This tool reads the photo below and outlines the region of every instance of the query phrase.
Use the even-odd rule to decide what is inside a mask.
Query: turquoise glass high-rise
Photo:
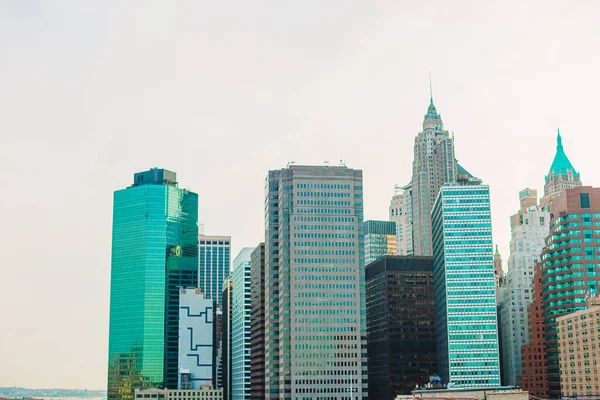
[[[437,372],[444,382],[466,388],[496,387],[500,385],[499,350],[495,287],[495,281],[489,187],[474,177],[464,183],[444,184],[441,188],[433,208],[432,218],[434,286],[434,294],[436,317],[437,355],[438,359]]]
[[[175,173],[167,170],[154,168],[147,171],[134,174],[133,186],[114,192],[111,276],[108,379],[108,400],[133,400],[135,388],[177,388],[179,287],[196,287],[198,277],[198,194],[178,187]]]

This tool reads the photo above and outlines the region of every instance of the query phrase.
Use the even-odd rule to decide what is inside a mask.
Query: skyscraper
[[[133,400],[135,388],[163,387],[176,388],[178,381],[178,355],[179,287],[196,286],[198,277],[198,195],[178,187],[175,173],[167,170],[154,168],[148,171],[134,174],[133,186],[114,192],[111,276],[108,378],[108,399]]]
[[[559,362],[561,374],[561,391],[563,397],[597,399],[600,395],[600,367],[595,344],[598,333],[597,327],[600,323],[600,297],[589,297],[586,309],[559,316],[556,320],[558,338]]]
[[[573,166],[564,151],[560,132],[558,129],[556,153],[552,163],[548,174],[545,178],[544,195],[540,202],[542,207],[548,206],[554,198],[558,197],[559,194],[566,189],[577,187],[582,185],[579,173],[575,171]]]
[[[502,258],[499,252],[497,244],[494,255],[494,262],[495,280],[495,284],[497,291],[497,296],[498,298],[499,289],[505,285],[505,277],[504,272],[502,266]]]
[[[198,286],[207,298],[213,299],[218,304],[222,304],[222,286],[225,279],[230,274],[231,258],[230,254],[231,244],[231,236],[211,236],[199,235],[199,279]]]
[[[212,386],[216,389],[220,389],[223,387],[222,364],[222,332],[223,314],[221,305],[215,305],[213,315],[213,361],[212,359],[213,367],[213,381]]]
[[[206,299],[199,289],[182,289],[180,291],[179,338],[179,376],[178,389],[200,389],[201,385],[213,381],[213,318],[214,314],[213,307],[213,300]]]
[[[234,260],[231,275],[232,285],[231,308],[231,375],[232,379],[231,400],[244,400],[250,398],[250,324],[251,302],[251,290],[250,286],[251,276],[251,254],[254,248],[246,247],[241,250]]]
[[[265,248],[264,243],[260,243],[253,251],[251,255],[251,348],[250,354],[251,360],[251,400],[265,400]]]
[[[403,187],[396,186],[394,195],[392,198],[389,208],[389,220],[396,223],[396,239],[397,255],[413,255],[413,236],[412,213],[412,184],[410,183]]]
[[[298,398],[343,398],[359,399],[367,397],[365,299],[364,295],[363,200],[362,171],[340,166],[302,166],[290,165],[285,169],[269,171],[266,181],[265,216],[266,227],[265,245],[266,267],[265,277],[266,365],[266,397],[283,399]]]
[[[447,182],[451,183],[456,181],[457,171],[457,165],[454,152],[454,139],[449,135],[448,131],[443,129],[443,122],[434,105],[432,97],[430,97],[430,104],[423,122],[423,130],[415,137],[412,179],[412,199],[413,249],[415,255],[432,256],[431,221],[431,211],[437,195],[442,185]]]
[[[489,187],[472,178],[469,184],[446,184],[441,188],[433,208],[433,252],[438,372],[443,381],[459,384],[466,388],[474,388],[500,385],[500,377],[497,318]]]
[[[507,385],[519,386],[521,370],[521,347],[528,343],[529,334],[528,315],[528,306],[532,300],[531,288],[535,265],[539,260],[549,228],[550,214],[537,204],[537,190],[525,189],[519,193],[520,209],[517,213],[511,216],[510,222],[511,230],[510,253],[506,278],[506,287],[503,294],[503,305],[501,310],[502,330],[502,343],[505,373],[504,380]]]
[[[232,362],[231,358],[232,338],[232,281],[230,276],[225,278],[222,287],[222,301],[221,354],[221,363],[223,396],[223,400],[232,400]]]
[[[429,381],[430,375],[436,372],[436,340],[433,289],[433,266],[431,257],[385,256],[366,266],[367,323],[369,364],[368,368],[369,400],[393,400],[398,395],[407,395],[418,385],[422,385]]]
[[[527,391],[534,396],[544,399],[549,398],[548,389],[548,382],[546,368],[545,335],[542,312],[543,305],[542,300],[542,288],[541,263],[537,262],[534,267],[534,273],[532,283],[532,301],[528,307],[528,325],[529,337],[527,345],[522,347],[520,383],[521,388]]]
[[[391,221],[380,221],[370,220],[364,222],[364,237],[365,259],[365,265],[366,265],[387,254],[392,255],[397,255],[396,244],[396,224]]]
[[[546,337],[546,356],[549,390],[550,396],[557,397],[561,394],[556,319],[560,315],[584,309],[587,295],[594,295],[598,293],[599,282],[597,277],[600,273],[600,188],[580,186],[562,192],[550,205],[551,222],[550,229],[541,258],[542,266],[542,294],[544,325]]]

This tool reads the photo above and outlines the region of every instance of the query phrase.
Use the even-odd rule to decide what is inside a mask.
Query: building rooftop
[[[175,172],[160,168],[152,168],[146,171],[140,172],[134,174],[134,181],[132,186],[150,185],[160,185],[177,186],[177,181]]]
[[[558,316],[555,321],[559,322],[565,320],[569,320],[579,316],[588,314],[589,312],[600,308],[600,297],[589,297],[586,302],[586,309],[576,311]]]
[[[556,175],[560,174],[567,175],[567,171],[571,170],[574,176],[579,176],[579,173],[576,172],[573,166],[564,151],[562,143],[562,139],[560,134],[560,130],[558,130],[557,139],[557,147],[556,154],[553,161],[551,166],[547,178],[553,173]]]

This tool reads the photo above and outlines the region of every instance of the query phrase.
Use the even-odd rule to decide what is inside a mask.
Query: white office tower
[[[528,307],[532,299],[532,282],[535,263],[540,260],[540,255],[544,246],[544,241],[549,232],[549,225],[550,217],[548,212],[543,210],[537,201],[537,191],[532,189],[524,189],[519,193],[520,201],[520,211],[511,217],[511,230],[510,253],[506,278],[506,286],[504,290],[501,310],[503,362],[505,384],[516,386],[520,384],[521,364],[521,347],[527,344],[529,336]]]

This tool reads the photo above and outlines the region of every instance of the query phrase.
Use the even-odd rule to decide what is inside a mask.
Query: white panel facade
[[[548,233],[550,217],[548,212],[543,210],[539,205],[533,205],[521,210],[512,220],[510,248],[510,256],[508,262],[508,271],[506,277],[506,286],[501,310],[503,357],[505,372],[504,378],[507,385],[520,385],[521,364],[521,347],[528,343],[529,334],[528,313],[528,307],[532,299],[532,285],[535,263],[539,261],[541,252],[544,246],[544,240]]]
[[[181,289],[180,294],[179,335],[179,381],[178,388],[183,389],[199,389],[201,384],[212,380],[213,329],[213,300],[205,298],[199,289]]]

